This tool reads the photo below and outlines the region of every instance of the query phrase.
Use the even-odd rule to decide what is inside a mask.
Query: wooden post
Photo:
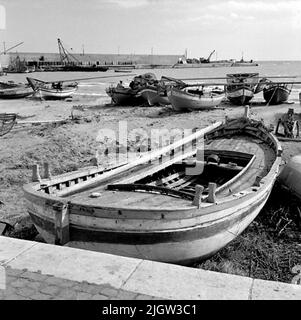
[[[256,176],[255,183],[254,181],[254,186],[259,187],[260,186],[260,182],[262,178],[262,176]]]
[[[55,244],[58,245],[64,245],[69,242],[70,239],[69,234],[69,211],[68,204],[58,203],[54,205],[53,204],[53,208],[55,216],[54,218],[55,224]]]
[[[216,183],[209,183],[208,188],[209,188],[209,192],[207,200],[207,202],[211,203],[215,203],[216,201],[216,194],[215,196],[216,188]]]
[[[201,199],[204,188],[202,185],[196,185],[195,189],[195,193],[194,198],[192,204],[198,207],[199,208],[201,204]]]
[[[97,166],[98,168],[99,164],[98,158],[96,155],[93,159],[92,157],[92,164],[93,166]]]
[[[247,118],[249,118],[249,114],[250,108],[249,110],[249,105],[246,105],[245,108],[245,112],[244,116]]]
[[[34,164],[33,166],[32,177],[32,182],[40,182],[41,180],[40,174],[39,171],[39,166],[38,164]]]
[[[45,162],[44,165],[44,178],[47,179],[51,179],[50,167],[49,163]]]

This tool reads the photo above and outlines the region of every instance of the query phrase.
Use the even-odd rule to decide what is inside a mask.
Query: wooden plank
[[[60,203],[53,205],[53,209],[55,214],[55,220],[54,218],[55,226],[55,244],[60,245],[64,245],[68,243],[70,239],[69,230],[69,212],[68,205],[69,204],[65,205],[61,203]]]
[[[111,172],[105,173],[100,176],[90,180],[91,181],[82,182],[81,184],[73,186],[57,194],[61,196],[66,196],[74,194],[76,192],[80,192],[90,188],[92,188],[98,185],[102,182],[111,177],[131,169],[141,164],[143,164],[156,159],[161,156],[173,150],[198,138],[203,136],[207,133],[221,125],[221,122],[217,122],[188,136],[183,139],[179,140],[172,144],[154,152],[149,152],[145,155],[138,159],[128,164],[116,169]],[[187,155],[183,155],[182,158],[193,155],[196,151],[192,152],[188,152]],[[173,164],[175,161],[171,160]],[[179,158],[177,161],[181,160]]]

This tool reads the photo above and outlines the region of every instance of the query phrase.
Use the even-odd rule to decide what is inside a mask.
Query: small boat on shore
[[[140,95],[147,101],[150,106],[159,105],[169,105],[170,103],[169,99],[168,98],[167,93],[165,90],[161,90],[157,87],[147,87],[139,91],[139,95]]]
[[[114,72],[127,73],[132,73],[133,69],[125,68],[117,68],[119,69],[114,69]]]
[[[9,82],[0,82],[0,99],[16,99],[23,98],[29,96],[33,94],[33,90],[32,89],[29,85],[21,83]]]
[[[107,87],[106,90],[107,95],[111,97],[113,103],[117,105],[130,105],[128,106],[135,105],[140,105],[144,103],[144,98],[140,95],[138,95],[139,89],[133,89],[128,87],[124,87],[122,83],[119,83],[116,87],[114,86]]]
[[[186,88],[181,90],[177,88],[171,88],[168,93],[168,98],[172,106],[175,111],[183,111],[188,110],[192,111],[197,110],[203,110],[212,109],[216,107],[221,103],[225,96],[224,93],[217,93],[213,91],[205,91],[202,87],[202,89],[197,88],[193,88],[189,87],[191,88]]]
[[[152,73],[147,73],[134,77],[129,86],[124,86],[121,80],[116,86],[111,86],[106,89],[106,93],[112,98],[112,102],[118,105],[142,105],[145,101],[144,97],[140,93],[140,91],[148,86],[152,86],[156,80],[156,76]]]
[[[36,79],[26,77],[27,81],[34,91],[36,96],[42,99],[57,100],[64,99],[70,97],[75,93],[78,88],[78,84],[75,82],[76,83],[65,84],[64,81],[48,82],[46,82]]]
[[[16,122],[17,116],[15,113],[0,113],[0,136],[4,136],[6,134],[12,129]]]
[[[292,90],[288,88],[288,84],[282,83],[280,83],[276,84],[271,81],[271,82],[266,84],[263,90],[263,96],[268,105],[275,105],[280,104],[287,101]]]
[[[167,93],[170,88],[175,87],[179,89],[185,88],[187,85],[182,81],[174,78],[163,76],[162,76],[160,80],[156,82],[152,85],[147,85],[146,87],[139,91],[139,94],[147,101],[150,106],[157,105],[169,105],[171,104]]]
[[[254,91],[257,85],[259,80],[258,78],[259,74],[257,73],[236,73],[234,74],[227,74],[226,95],[228,99],[232,104],[239,105],[244,105],[248,104],[251,99],[252,99],[254,95]]]
[[[217,122],[161,149],[148,152],[142,157],[107,168],[98,166],[86,168],[56,176],[51,176],[48,163],[44,168],[44,175],[41,179],[37,164],[33,170],[33,182],[24,186],[27,210],[35,226],[46,242],[113,254],[171,263],[188,264],[213,255],[243,232],[259,213],[267,201],[277,176],[281,162],[281,147],[278,141],[262,122],[248,118],[248,111],[245,117],[233,119],[226,118],[225,123]]]

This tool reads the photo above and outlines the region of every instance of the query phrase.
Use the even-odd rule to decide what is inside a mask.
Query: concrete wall
[[[118,64],[118,62],[133,62],[133,64],[152,64],[167,65],[171,65],[175,64],[182,55],[159,55],[127,54],[83,54],[74,54],[73,56],[80,61],[84,63],[92,62],[93,63],[99,62],[99,64]],[[44,57],[44,61],[53,62],[60,62],[60,57],[58,53],[31,53],[15,52],[13,53],[7,53],[5,62],[9,61],[9,57],[16,58],[14,57],[19,56],[21,60],[25,59],[27,61],[38,61],[42,55]],[[3,61],[3,67],[5,64]]]

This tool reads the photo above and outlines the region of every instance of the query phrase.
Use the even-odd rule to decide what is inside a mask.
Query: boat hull
[[[41,88],[37,90],[36,95],[40,98],[48,100],[56,100],[65,99],[71,97],[76,92],[77,88],[75,86],[74,88],[68,89],[59,90],[55,89],[51,89]]]
[[[112,98],[113,103],[117,104],[118,105],[129,105],[127,106],[136,105],[140,105],[144,103],[144,98],[141,96],[137,95],[138,90],[133,90],[129,88],[112,88],[112,87],[106,89],[106,93]]]
[[[197,225],[193,227],[174,230],[133,232],[129,230],[123,232],[121,226],[119,232],[114,231],[102,230],[102,226],[105,222],[106,218],[96,217],[92,218],[85,215],[83,207],[81,210],[82,214],[71,213],[70,218],[70,240],[66,246],[118,255],[171,263],[187,265],[194,262],[211,256],[229,243],[245,230],[250,223],[254,220],[264,205],[271,191],[273,182],[261,192],[247,199],[242,203],[238,201],[230,202],[224,210],[226,218],[210,225],[205,220],[203,215],[193,221]],[[49,243],[55,244],[54,220],[45,217],[45,208],[47,208],[47,201],[43,202],[39,199],[33,204],[32,200],[28,207],[28,211],[37,229],[44,239]],[[122,224],[122,219],[117,220],[113,219],[111,230],[117,229],[114,225]],[[94,208],[95,215],[98,216],[103,209],[99,208]],[[158,224],[157,220],[147,222],[149,223]],[[221,208],[217,205],[215,209],[217,213]],[[195,212],[192,211],[189,213],[194,216]],[[87,208],[87,212],[92,210]]]
[[[179,111],[190,110],[190,111],[197,110],[201,110],[212,109],[216,107],[221,103],[224,98],[224,94],[214,94],[206,93],[202,95],[191,94],[181,90],[173,88],[168,92],[168,98],[172,106],[175,111]]]
[[[163,95],[165,94],[163,92],[159,93],[158,92],[157,90],[153,89],[146,88],[142,90],[141,89],[140,93],[143,98],[147,101],[150,106],[157,105],[169,105],[170,103],[170,102],[167,95]]]
[[[238,89],[230,91],[227,91],[227,95],[226,93],[228,99],[232,104],[239,105],[244,105],[248,104],[253,97],[254,95],[253,91],[248,88],[240,88]]]
[[[266,88],[264,88],[263,91],[263,95],[266,102],[271,105],[275,105],[280,104],[287,101],[289,97],[290,91],[286,86],[279,86],[277,85],[273,86],[273,85]]]
[[[31,88],[25,88],[23,89],[8,89],[0,90],[0,99],[17,99],[24,98],[33,94],[33,92]]]

